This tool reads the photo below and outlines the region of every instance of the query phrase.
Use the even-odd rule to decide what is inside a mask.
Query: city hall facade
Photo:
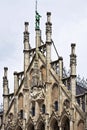
[[[84,83],[80,82],[79,77],[77,77],[76,72],[77,57],[75,51],[76,44],[75,43],[71,43],[70,63],[70,70],[69,74],[67,74],[64,68],[63,63],[63,57],[58,54],[54,43],[52,39],[52,32],[51,13],[47,11],[46,30],[46,41],[44,42],[42,41],[40,25],[40,16],[38,12],[36,10],[36,17],[35,30],[36,34],[35,39],[35,48],[31,47],[32,43],[30,43],[29,38],[29,32],[28,28],[29,24],[28,22],[25,22],[24,38],[24,51],[23,49],[24,57],[24,68],[22,72],[19,72],[15,71],[14,74],[14,92],[9,94],[9,90],[10,86],[8,86],[8,68],[4,66],[3,87],[3,108],[1,112],[0,110],[0,130],[87,130],[87,88]],[[51,49],[52,45],[53,45],[58,57],[55,61],[52,61],[51,57],[51,53],[53,53]]]

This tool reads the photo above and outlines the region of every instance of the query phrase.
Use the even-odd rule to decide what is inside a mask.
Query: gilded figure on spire
[[[40,20],[41,16],[40,15],[37,11],[37,0],[36,2],[36,9],[35,14],[36,12],[35,21],[35,27],[36,31],[38,29],[40,29]]]

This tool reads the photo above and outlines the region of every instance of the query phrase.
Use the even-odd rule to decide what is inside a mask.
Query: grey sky
[[[41,21],[42,38],[44,42],[45,40],[45,28],[46,16],[46,12],[49,11],[52,13],[52,17],[53,31],[52,38],[55,43],[56,47],[58,51],[59,55],[63,56],[64,61],[64,65],[68,70],[69,68],[70,43],[74,42],[76,43],[77,65],[77,74],[80,74],[82,78],[83,76],[87,79],[87,74],[86,69],[87,61],[86,57],[87,57],[87,10],[87,0],[37,0],[38,2],[38,10],[41,16],[42,16]],[[35,0],[0,0],[0,89],[0,102],[2,102],[2,97],[1,99],[2,93],[2,84],[3,70],[4,66],[7,66],[9,70],[8,69],[9,86],[12,92],[13,88],[13,72],[15,71],[19,71],[23,70],[23,39],[24,23],[25,21],[29,21],[30,43],[33,48],[35,44],[35,28],[34,30],[35,24]]]

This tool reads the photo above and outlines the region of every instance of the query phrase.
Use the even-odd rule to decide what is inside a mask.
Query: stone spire
[[[71,82],[71,86],[72,98],[72,102],[75,103],[76,87],[76,59],[75,48],[76,44],[72,43],[71,45],[71,49],[70,62],[70,68]]]
[[[29,49],[30,49],[29,38],[28,25],[30,24],[27,22],[25,22],[25,26],[24,37],[24,52],[23,50],[24,54],[24,74],[26,74],[26,70],[27,70],[30,62]]]

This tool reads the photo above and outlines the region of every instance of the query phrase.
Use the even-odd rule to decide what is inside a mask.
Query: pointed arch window
[[[32,116],[35,116],[35,106],[32,106]]]
[[[20,118],[23,119],[23,110],[20,110]]]
[[[54,107],[55,111],[58,111],[58,101],[55,101],[54,103]]]
[[[42,114],[45,114],[46,110],[45,109],[45,104],[43,104],[42,107]]]

